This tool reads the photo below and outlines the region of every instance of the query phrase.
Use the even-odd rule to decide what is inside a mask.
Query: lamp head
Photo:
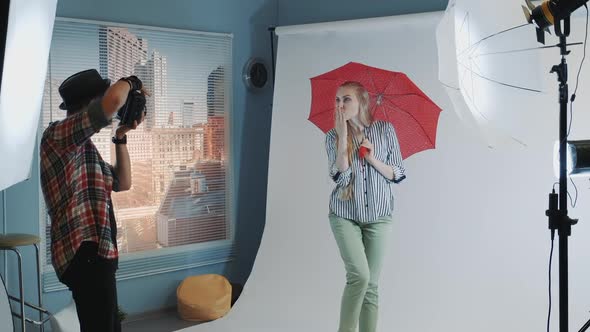
[[[539,42],[544,44],[544,33],[549,31],[549,27],[566,18],[573,12],[580,7],[586,4],[587,0],[548,0],[544,1],[538,6],[533,5],[530,0],[525,0],[526,6],[522,6],[524,12],[525,18],[528,23],[532,23],[536,24],[537,38]]]
[[[579,140],[577,141],[568,141],[566,145],[566,176],[590,176],[590,140]],[[559,162],[559,141],[557,141],[554,146],[554,172],[556,177],[559,178],[560,163]]]

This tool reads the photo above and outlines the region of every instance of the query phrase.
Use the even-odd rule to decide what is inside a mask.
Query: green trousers
[[[329,217],[331,228],[338,246],[346,271],[346,284],[341,300],[340,319],[338,332],[356,332],[357,326],[360,332],[375,332],[378,318],[378,282],[384,255],[392,224],[392,216],[381,217],[376,223],[361,224],[351,220],[341,218],[331,213]]]

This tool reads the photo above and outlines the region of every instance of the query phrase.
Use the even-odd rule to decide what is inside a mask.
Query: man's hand
[[[140,90],[143,95],[146,96],[150,97],[151,95],[147,89],[145,87],[145,86],[140,89]]]
[[[119,80],[109,87],[105,93],[102,99],[102,106],[106,117],[110,119],[125,103],[132,88],[134,84],[129,82],[125,80]],[[144,86],[140,86],[141,93],[147,96],[151,96],[149,92]]]
[[[130,89],[133,90],[140,90],[143,88],[143,84],[142,82],[137,76],[134,75],[126,77],[119,79],[125,81],[130,85]]]
[[[128,132],[135,129],[144,121],[146,113],[144,111],[139,121],[135,120],[132,126],[125,125],[121,125],[121,123],[117,128],[115,134],[118,139],[122,139],[126,134]]]

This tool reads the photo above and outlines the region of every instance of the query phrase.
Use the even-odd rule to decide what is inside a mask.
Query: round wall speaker
[[[267,83],[269,79],[269,73],[267,67],[265,63],[262,59],[258,58],[251,58],[245,65],[243,71],[243,79],[245,84],[249,89],[254,90],[258,90],[263,88]]]

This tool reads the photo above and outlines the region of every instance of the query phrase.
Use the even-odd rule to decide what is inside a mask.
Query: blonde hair
[[[372,115],[370,112],[370,95],[363,85],[355,81],[348,81],[342,84],[338,88],[349,87],[354,89],[354,93],[359,103],[359,119],[362,124],[367,127],[371,125],[373,121]],[[347,119],[347,152],[349,167],[352,167],[352,158],[357,149],[355,149],[353,141],[353,128],[351,122]],[[350,183],[341,190],[341,199],[346,200],[350,200],[353,196],[353,189],[354,175],[353,173]],[[338,147],[339,136],[336,132],[336,143]]]

